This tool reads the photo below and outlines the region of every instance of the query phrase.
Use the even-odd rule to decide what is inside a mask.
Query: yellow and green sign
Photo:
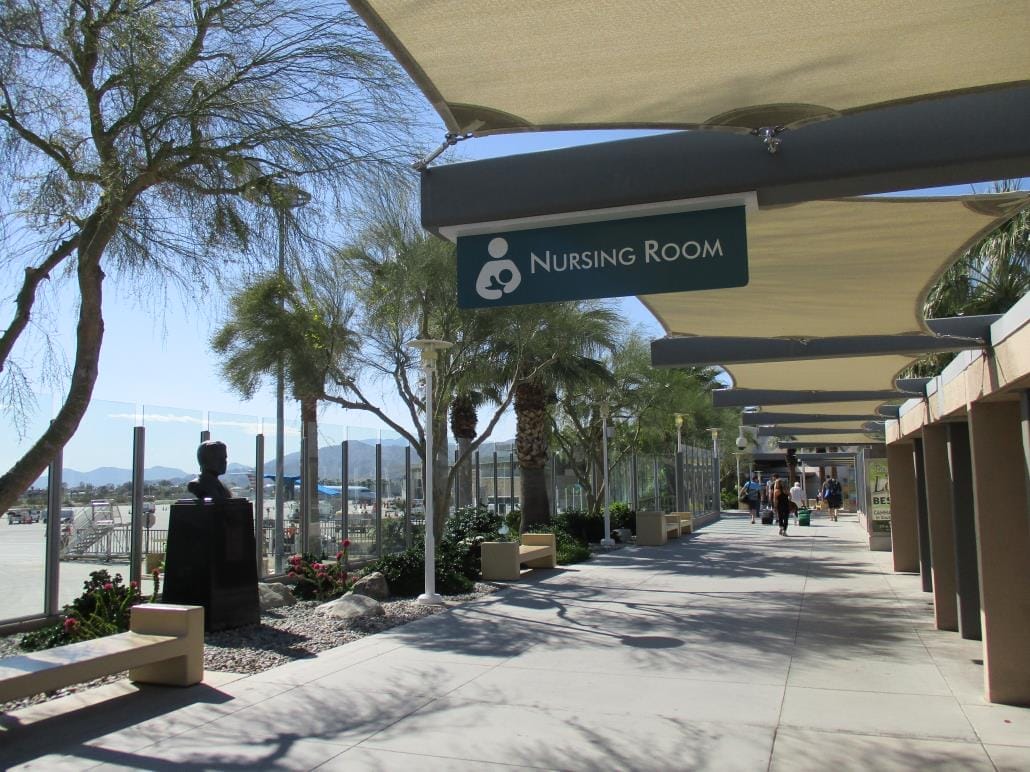
[[[866,464],[870,508],[871,534],[890,534],[891,530],[890,496],[887,463],[887,459],[869,459]]]

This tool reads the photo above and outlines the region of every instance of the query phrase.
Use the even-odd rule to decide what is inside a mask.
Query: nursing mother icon
[[[495,237],[488,243],[487,250],[491,259],[483,265],[476,282],[476,293],[485,300],[498,300],[505,294],[511,294],[521,283],[521,274],[515,263],[510,259],[505,259],[508,249],[508,243],[503,237]]]

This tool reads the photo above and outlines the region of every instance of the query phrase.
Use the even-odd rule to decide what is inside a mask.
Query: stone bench
[[[664,517],[667,538],[678,538],[681,534],[681,522],[680,513],[667,513]]]
[[[556,568],[556,537],[554,533],[528,534],[521,535],[521,542],[482,542],[481,547],[481,571],[483,580],[518,580],[521,574],[520,567],[523,564],[530,568]]]
[[[642,546],[659,546],[667,543],[670,530],[667,526],[666,514],[660,511],[638,511],[636,518],[637,527],[636,532],[636,544]]]
[[[0,702],[15,700],[128,670],[130,681],[187,687],[203,680],[204,610],[201,606],[162,604],[140,604],[131,608],[130,631],[35,652],[0,659]]]
[[[680,535],[690,535],[693,531],[693,517],[692,513],[686,512],[674,512],[667,515],[667,518],[678,521],[680,529]]]

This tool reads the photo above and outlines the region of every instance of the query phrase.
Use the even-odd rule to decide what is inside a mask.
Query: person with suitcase
[[[772,503],[773,509],[776,514],[779,526],[779,534],[783,536],[787,536],[787,529],[791,507],[791,500],[784,481],[777,479],[774,485],[772,496]]]
[[[739,498],[747,502],[751,516],[751,523],[754,524],[759,511],[762,489],[757,474],[753,474],[751,480],[747,481],[742,487],[739,493]]]

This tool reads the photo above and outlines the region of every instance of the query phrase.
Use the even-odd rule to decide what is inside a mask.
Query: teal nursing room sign
[[[465,309],[572,300],[592,299],[745,286],[748,282],[748,268],[745,209],[742,205],[706,210],[466,236],[457,238],[458,304]]]

